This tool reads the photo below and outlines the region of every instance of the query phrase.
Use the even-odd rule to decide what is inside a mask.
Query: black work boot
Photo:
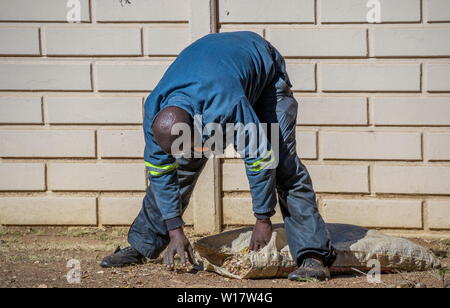
[[[118,247],[115,252],[111,255],[104,258],[100,265],[101,267],[106,268],[118,268],[123,267],[140,264],[143,264],[146,258],[142,255],[136,250],[134,248],[130,247],[123,249]]]
[[[318,259],[314,258],[305,258],[302,262],[298,269],[293,272],[289,274],[288,279],[292,281],[299,281],[310,282],[315,280],[322,281],[330,279],[330,272],[328,268],[324,266],[324,263]]]

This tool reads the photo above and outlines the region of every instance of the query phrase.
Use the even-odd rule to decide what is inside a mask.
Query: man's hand
[[[177,253],[180,258],[182,267],[187,265],[186,260],[186,254],[187,252],[188,259],[191,264],[194,265],[194,254],[193,249],[189,241],[186,237],[184,233],[182,228],[169,231],[170,241],[168,247],[164,256],[164,263],[168,269],[173,270],[175,266],[174,263],[174,257]]]
[[[263,220],[257,220],[257,221],[254,228],[251,240],[249,249],[253,251],[257,251],[265,247],[270,242],[272,235],[273,227],[272,229],[272,224],[270,219],[265,219]]]

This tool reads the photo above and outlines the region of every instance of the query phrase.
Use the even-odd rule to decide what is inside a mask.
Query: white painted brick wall
[[[377,29],[373,32],[374,50],[374,56],[381,57],[392,57],[396,56],[405,57],[433,57],[442,56],[440,57],[450,56],[450,40],[442,39],[446,37],[450,37],[450,27],[440,29],[442,28],[398,28],[400,29],[392,28]]]
[[[395,98],[386,98],[376,97],[374,100],[374,121],[376,125],[383,126],[450,126],[450,119],[448,115],[450,114],[450,98],[414,98],[403,98],[399,97]]]
[[[9,163],[7,164],[0,164],[0,191],[44,191],[46,187],[45,180],[45,164],[27,164]]]
[[[32,56],[40,55],[39,30],[37,27],[6,27],[4,28],[0,28],[0,55],[19,55],[23,56],[27,55]]]
[[[52,163],[48,165],[48,189],[54,191],[141,191],[145,190],[145,169],[143,164],[133,163],[124,163],[120,164],[106,163],[101,164],[87,163],[72,164],[70,163]]]
[[[244,198],[229,198],[225,197],[223,201],[223,223],[226,225],[247,225],[255,223],[255,218],[253,212],[252,205],[252,201],[250,197]],[[281,212],[277,206],[275,217],[274,215],[272,218],[272,223],[283,223]]]
[[[4,96],[0,96],[0,124],[42,124],[43,120],[42,115],[42,104],[41,97],[26,97]]]
[[[227,163],[223,165],[223,181],[222,185],[224,191],[249,191],[249,187],[246,176],[245,171],[245,166],[242,164],[229,164]]]
[[[429,65],[428,66],[428,81],[427,79],[428,87],[428,92],[450,92],[450,63],[434,63]]]
[[[119,97],[60,97],[48,96],[43,99],[47,106],[48,118],[48,122],[52,124],[141,124],[143,119],[142,108],[142,97],[136,97],[123,98]]]
[[[302,158],[307,159],[317,159],[318,155],[317,150],[317,132],[305,131],[298,129],[297,130],[297,152]]]
[[[450,220],[448,219],[450,216],[450,202],[446,201],[428,201],[428,219],[431,229],[439,230],[440,229],[445,229],[450,230]]]
[[[10,21],[25,22],[29,21],[38,22],[66,22],[67,13],[69,12],[67,6],[67,1],[55,0],[16,0],[12,1],[6,0],[0,0],[0,21]],[[81,21],[84,22],[90,21],[89,0],[80,0]]]
[[[144,38],[146,41],[147,48],[145,52],[148,55],[156,56],[161,55],[168,55],[175,56],[179,54],[183,49],[189,45],[190,30],[188,26],[183,25],[181,26],[165,27],[159,26],[149,26],[144,29]],[[170,41],[172,44],[161,44],[161,41]]]
[[[99,199],[99,209],[101,220],[102,225],[131,225],[138,214],[142,206],[142,201],[143,197],[137,198],[138,197],[116,198],[107,197],[103,197]]]
[[[219,32],[224,33],[228,32],[245,31],[250,31],[256,33],[261,36],[267,38],[267,36],[265,36],[266,29],[265,28],[260,26],[261,25],[241,25],[227,24],[223,24],[220,29]],[[268,28],[267,31],[269,31]]]
[[[340,200],[325,199],[323,203],[323,208],[324,218],[331,223],[357,224],[365,227],[388,228],[397,228],[400,224],[404,227],[422,229],[422,202],[418,200],[350,200],[346,199]]]
[[[120,91],[124,91],[147,92],[152,90],[157,84],[170,64],[168,63],[161,64],[159,63],[152,63],[146,62],[114,63],[108,62],[110,63],[99,63],[97,66],[98,90],[103,91],[111,91],[115,92]]]
[[[0,91],[10,90],[11,91],[34,91],[38,90],[45,91],[92,91],[90,67],[90,63],[62,63],[56,64],[52,62],[31,62],[30,61],[17,63],[5,62],[0,63]]]
[[[219,16],[220,21],[224,23],[261,23],[280,22],[280,21],[288,23],[313,23],[315,20],[314,5],[314,0],[280,0],[276,1],[268,0],[247,0],[243,1],[239,0],[219,0],[220,11]]]
[[[268,36],[275,47],[286,57],[309,57],[313,58],[322,57],[366,57],[368,52],[367,47],[367,33],[366,29],[307,29],[274,28],[269,31]]]
[[[97,20],[101,22],[168,22],[189,21],[189,1],[183,0],[162,0],[140,1],[136,1],[131,5],[121,5],[120,1],[100,0],[95,1],[95,8],[97,15]]]
[[[425,135],[426,149],[426,153],[427,157],[431,160],[438,161],[450,161],[450,133],[429,133]]]
[[[0,206],[0,223],[7,225],[61,225],[65,226],[72,225],[81,225],[92,226],[97,225],[96,202],[96,198],[78,197],[44,197],[33,197],[29,198],[19,197],[7,197],[2,199]]]
[[[338,193],[369,193],[368,171],[369,173],[368,166],[358,165],[347,165],[349,166],[341,165],[306,165],[312,178],[314,188],[317,192]]]
[[[428,12],[428,20],[431,22],[450,22],[450,2],[447,0],[428,0],[424,3],[426,3]]]
[[[374,92],[378,91],[383,92],[417,92],[421,90],[420,68],[420,64],[349,64],[322,64],[321,69],[323,90],[329,92]]]
[[[324,132],[322,135],[324,144],[323,153],[324,159],[364,160],[422,160],[421,133],[398,133],[366,132]]]
[[[369,193],[368,174],[368,166],[350,166],[328,165],[306,165],[313,180],[314,187],[317,192],[338,193]],[[223,174],[224,178],[223,183],[223,191],[249,191],[249,186],[246,179],[245,168],[244,164],[231,163],[233,164],[227,163],[223,165]]]
[[[143,158],[145,144],[144,141],[144,135],[142,129],[136,130],[105,130],[107,129],[99,131],[99,155],[103,158]]]
[[[316,82],[316,64],[304,64],[296,62],[291,61],[287,61],[286,65],[287,65],[289,73],[290,80],[293,85],[293,90],[298,91],[307,92],[311,92],[316,91],[317,87]]]
[[[298,112],[298,125],[315,125],[320,126],[329,125],[333,126],[338,125],[345,125],[362,126],[368,124],[367,109],[367,98],[355,98],[349,97],[345,98],[333,97],[328,98],[312,97],[307,97],[297,96],[300,106]]]
[[[59,158],[63,157],[72,158],[91,158],[95,157],[95,136],[94,131],[86,130],[77,130],[79,131],[66,130],[0,130],[0,156],[6,158],[10,157],[45,158]]]
[[[55,56],[68,56],[72,55],[79,56],[138,56],[142,55],[141,30],[139,27],[107,27],[103,26],[99,27],[93,27],[89,25],[80,27],[67,26],[61,27],[50,26],[45,29],[46,43],[46,50],[48,55]]]
[[[367,17],[368,11],[367,4],[367,0],[321,0],[321,11],[322,21],[325,23],[367,23]],[[380,0],[381,8],[381,21],[386,23],[395,22],[419,22],[421,18],[421,9],[420,0]]]
[[[147,183],[142,159],[144,150],[142,125],[144,100],[179,53],[192,41],[212,31],[253,31],[265,37],[287,57],[287,67],[299,105],[296,150],[311,174],[319,206],[327,220],[379,228],[411,229],[420,234],[431,232],[444,236],[449,235],[450,171],[450,0],[381,0],[381,24],[367,24],[367,0],[218,0],[217,13],[211,0],[137,0],[121,5],[120,0],[81,0],[81,23],[68,24],[66,0],[0,0],[0,223],[18,225],[129,225],[140,207]],[[223,187],[214,187],[214,172],[210,163],[200,188],[185,216],[186,221],[205,233],[215,229],[221,213],[225,224],[250,224],[254,222],[248,185],[243,164],[238,160],[228,159],[219,163],[223,173]],[[224,195],[222,204],[215,205],[212,197],[216,192]],[[279,212],[274,221],[282,222]]]
[[[305,130],[299,127],[296,131],[296,136],[297,140],[296,145],[297,151],[303,159],[317,159],[318,155],[317,146],[317,131]],[[224,157],[229,159],[236,158],[240,158],[240,156],[234,149],[233,145],[229,145],[225,152]]]
[[[425,167],[399,166],[374,166],[374,189],[376,193],[411,194],[448,195],[450,188],[450,167],[439,167],[429,166]]]

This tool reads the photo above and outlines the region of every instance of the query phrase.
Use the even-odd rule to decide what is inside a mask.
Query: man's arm
[[[175,229],[180,227],[184,224],[181,218],[181,204],[180,191],[177,174],[178,165],[174,157],[165,153],[155,141],[152,134],[149,130],[146,134],[145,164],[147,169],[149,181],[155,191],[157,192],[156,199],[157,204],[166,223],[168,230]]]
[[[253,108],[244,96],[239,103],[235,105],[227,121],[233,121],[234,124],[242,124],[243,127],[251,127],[253,124],[256,130],[245,130],[240,133],[234,142],[235,148],[245,162],[247,176],[250,185],[253,203],[253,208],[254,214],[257,219],[254,230],[250,247],[253,250],[258,250],[266,246],[270,240],[272,235],[272,225],[270,219],[275,213],[275,207],[277,203],[275,189],[276,182],[275,169],[275,156],[265,133],[261,128],[259,120]],[[254,146],[256,140],[256,147]]]
[[[249,128],[253,125],[257,129],[240,130],[234,141],[235,150],[239,153],[245,163],[247,176],[250,186],[252,195],[254,215],[259,219],[265,219],[269,218],[275,214],[276,199],[275,188],[276,181],[275,172],[276,161],[274,153],[265,133],[261,128],[261,124],[253,108],[245,97],[233,108],[228,118],[229,122]]]
[[[193,248],[183,232],[183,227],[184,223],[181,216],[182,212],[181,205],[180,190],[178,181],[177,170],[178,166],[175,159],[170,155],[166,154],[158,145],[154,140],[151,132],[146,132],[146,139],[145,162],[150,183],[156,193],[155,198],[166,224],[169,233],[170,241],[164,257],[164,264],[170,269],[174,269],[174,256],[178,254],[184,266],[186,263],[185,252],[187,253],[189,261],[194,265],[194,259]]]

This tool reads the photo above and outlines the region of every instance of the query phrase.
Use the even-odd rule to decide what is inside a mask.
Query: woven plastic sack
[[[275,278],[285,277],[296,268],[296,264],[291,257],[283,225],[275,225],[271,241],[265,248],[257,252],[251,252],[248,248],[252,234],[252,228],[247,228],[231,231],[201,239],[194,244],[197,255],[203,266],[204,270],[214,272],[227,277],[240,279]],[[333,244],[337,251],[337,259],[331,269],[331,273],[354,273],[354,269],[365,271],[369,269],[368,262],[374,259],[380,261],[382,272],[405,271],[422,271],[440,267],[440,261],[430,250],[405,239],[385,235],[379,232],[351,225],[335,224],[327,224]]]

